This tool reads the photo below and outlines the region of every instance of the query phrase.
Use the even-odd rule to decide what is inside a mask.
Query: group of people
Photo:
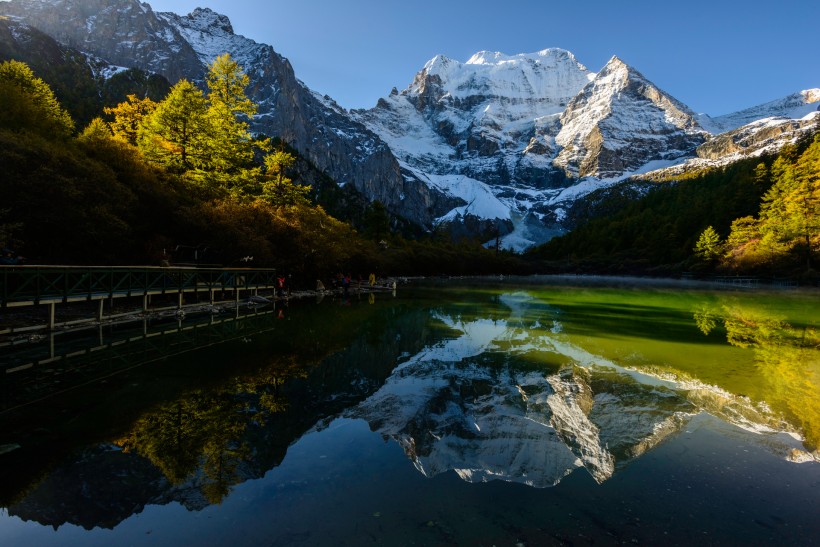
[[[291,291],[290,274],[286,277],[283,273],[277,276],[276,283],[276,294],[278,298],[284,298],[286,295],[290,297]]]
[[[346,274],[338,273],[333,281],[334,288],[341,287],[345,295],[348,293],[353,281],[351,274]],[[376,277],[374,273],[369,273],[368,283],[371,288],[376,285]],[[324,291],[324,285],[321,280],[317,280],[317,290]],[[357,286],[361,287],[364,283],[360,274],[357,280]]]

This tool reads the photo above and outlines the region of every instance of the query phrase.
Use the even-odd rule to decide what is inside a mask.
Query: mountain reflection
[[[175,501],[192,511],[222,502],[236,484],[262,477],[269,470],[281,464],[290,446],[308,431],[337,417],[343,410],[363,400],[381,385],[400,355],[418,352],[427,336],[427,310],[390,306],[361,306],[357,308],[302,309],[277,329],[275,336],[263,335],[257,340],[238,341],[191,358],[195,367],[201,371],[208,369],[206,363],[232,359],[250,363],[243,374],[212,379],[201,377],[202,387],[185,391],[168,402],[151,405],[115,439],[83,447],[53,468],[8,506],[8,514],[55,527],[70,523],[89,529],[97,527],[112,528],[148,505],[164,505]],[[93,429],[95,424],[93,415],[87,426]]]
[[[429,302],[295,309],[271,331],[222,344],[176,361],[169,371],[135,369],[131,398],[142,400],[157,392],[157,377],[170,382],[186,368],[196,380],[140,406],[111,436],[96,435],[98,417],[90,416],[75,450],[18,493],[11,493],[8,514],[58,527],[67,521],[87,528],[112,527],[147,506],[177,502],[192,511],[223,501],[237,483],[260,478],[283,462],[290,447],[308,432],[320,432],[339,417],[365,420],[372,431],[397,442],[418,471],[429,477],[452,470],[465,481],[480,482],[497,479],[540,487],[552,486],[580,467],[601,484],[629,462],[685,428],[691,417],[704,411],[746,431],[768,450],[793,461],[817,460],[818,416],[818,334],[815,328],[797,324],[730,297],[696,298],[696,305],[665,308],[641,294],[640,314],[631,300],[563,293],[564,300],[552,300],[550,293],[532,290],[506,293],[483,292],[443,304],[439,295],[431,311]],[[767,383],[765,398],[746,396],[715,380],[724,350],[749,353],[750,384]],[[671,316],[672,346],[659,345],[646,330]],[[698,359],[708,354],[710,361],[686,368],[694,359],[678,348],[697,349]],[[663,363],[654,356],[681,353]],[[807,451],[796,438],[805,434]]]
[[[447,330],[450,336],[401,361],[381,389],[345,415],[366,420],[374,431],[396,440],[419,471],[429,477],[453,469],[462,479],[472,482],[498,479],[542,487],[554,485],[574,470],[583,466],[598,483],[607,480],[621,464],[651,449],[669,435],[678,432],[693,415],[704,410],[740,427],[766,435],[765,443],[772,451],[798,460],[812,457],[778,432],[789,427],[765,407],[701,383],[670,381],[625,369],[574,344],[562,332],[561,313],[525,292],[501,295],[500,300],[509,311],[507,318],[455,316],[440,312],[435,317]]]

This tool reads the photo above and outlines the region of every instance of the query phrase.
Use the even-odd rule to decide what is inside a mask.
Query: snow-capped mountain
[[[372,109],[347,111],[328,97],[313,92],[297,79],[290,64],[269,46],[235,34],[228,17],[200,7],[186,16],[157,12],[137,0],[12,0],[0,3],[0,13],[38,28],[63,43],[122,67],[136,67],[166,76],[172,83],[183,77],[202,84],[208,63],[226,51],[244,68],[251,81],[249,97],[260,105],[253,129],[268,135],[281,137],[340,185],[351,185],[368,199],[381,201],[389,210],[427,229],[445,225],[455,235],[478,237],[518,250],[546,241],[570,228],[566,211],[592,191],[661,168],[682,170],[729,162],[745,156],[774,151],[815,127],[820,90],[813,89],[717,118],[695,113],[615,56],[597,74],[590,71],[567,50],[552,48],[530,54],[508,55],[482,50],[463,63],[440,55],[430,60],[401,93],[395,89]]]
[[[546,206],[546,201],[566,184],[566,176],[549,162],[555,151],[554,137],[560,127],[559,117],[570,101],[594,76],[570,52],[555,48],[534,53],[509,56],[500,53],[478,52],[464,64],[440,55],[428,62],[403,92],[394,91],[370,110],[351,113],[386,141],[398,158],[406,180],[418,180],[452,198],[452,207],[436,220],[456,226],[469,226],[470,231],[488,236],[508,234],[516,225],[519,233],[507,237],[521,239],[524,247],[528,239],[521,234],[526,233],[536,240],[545,240],[554,234],[553,210]]]
[[[714,135],[734,130],[762,119],[774,117],[778,118],[799,119],[820,109],[820,89],[810,89],[801,91],[780,99],[721,116],[711,117],[705,114],[698,115],[697,119],[699,124]]]
[[[614,56],[594,78],[569,104],[561,116],[561,130],[554,139],[562,148],[553,163],[561,167],[573,178],[586,176],[615,177],[639,169],[651,160],[675,159],[689,153],[705,140],[707,134],[697,123],[693,113],[684,105],[659,89],[638,72]]]
[[[528,169],[542,169],[538,155],[521,155],[523,149],[553,148],[549,133],[570,100],[589,82],[591,74],[571,53],[558,49],[549,49],[530,55],[505,56],[499,53],[479,52],[464,64],[439,55],[426,64],[407,89],[380,100],[374,110],[353,112],[383,137],[399,159],[411,170],[435,174],[461,174],[495,185],[508,184],[512,181],[524,180],[533,185],[544,185],[543,176],[530,179]]]
[[[500,235],[504,247],[522,249],[566,231],[564,210],[590,192],[634,175],[677,164],[698,156],[738,153],[723,146],[709,147],[713,132],[741,128],[747,142],[755,141],[754,150],[773,150],[800,134],[784,122],[779,139],[771,141],[757,120],[772,116],[800,117],[815,109],[820,91],[813,90],[715,119],[695,113],[615,56],[597,74],[589,71],[569,51],[550,48],[533,54],[509,55],[479,51],[464,64],[439,55],[427,63],[404,91],[394,90],[371,109],[351,113],[386,142],[397,157],[406,180],[416,180],[451,197],[453,206],[435,221],[456,226],[465,226],[491,240]]]

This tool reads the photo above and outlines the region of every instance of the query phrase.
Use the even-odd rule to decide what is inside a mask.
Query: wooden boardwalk
[[[185,294],[206,294],[210,302],[214,302],[214,294],[218,292],[223,296],[227,291],[237,303],[243,292],[247,296],[256,294],[258,290],[274,289],[276,282],[276,269],[230,268],[129,267],[20,266],[0,266],[0,308],[49,305],[48,323],[43,327],[53,330],[55,326],[55,309],[57,304],[74,302],[99,301],[97,319],[103,321],[104,301],[122,298],[143,297],[143,311],[148,311],[151,295],[175,295],[182,309]],[[0,323],[0,334],[12,331],[9,327]]]

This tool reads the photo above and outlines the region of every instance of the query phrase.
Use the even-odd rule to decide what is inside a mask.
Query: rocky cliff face
[[[760,155],[765,152],[774,153],[785,145],[794,141],[795,137],[817,130],[820,119],[820,113],[814,112],[800,119],[796,119],[781,117],[772,117],[761,119],[717,135],[702,145],[697,150],[697,157],[709,160],[719,161],[742,156]]]
[[[136,94],[158,100],[166,95],[170,85],[164,77],[137,69],[113,65],[105,60],[59,43],[47,34],[33,27],[8,19],[0,18],[0,61],[15,60],[24,62],[41,78],[48,83],[62,105],[70,111],[78,126],[82,128],[101,112],[103,106],[113,105],[125,100],[128,94]]]
[[[589,71],[568,50],[548,49],[532,54],[509,55],[483,51],[463,63],[439,55],[427,63],[403,92],[395,89],[372,109],[347,112],[329,97],[317,95],[297,79],[290,64],[270,47],[235,34],[228,18],[203,8],[186,15],[156,13],[136,0],[14,0],[0,3],[0,12],[43,30],[63,43],[123,66],[134,66],[166,75],[172,82],[183,77],[201,83],[212,58],[227,51],[244,67],[252,82],[249,96],[261,106],[254,127],[258,132],[281,137],[341,185],[352,185],[370,200],[382,200],[388,210],[426,228],[447,225],[453,234],[493,241],[500,235],[502,247],[520,250],[545,241],[573,227],[567,213],[591,192],[629,177],[664,168],[681,171],[771,151],[809,131],[820,96],[820,90],[807,90],[780,100],[719,117],[697,115],[615,56],[597,74]]]
[[[270,47],[235,34],[227,18],[208,9],[198,9],[186,16],[169,13],[156,13],[147,5],[134,0],[13,0],[0,3],[0,12],[38,28],[65,44],[107,59],[114,64],[137,67],[162,74],[173,82],[183,77],[201,84],[209,64],[216,56],[227,52],[243,67],[253,83],[247,93],[260,106],[253,128],[261,133],[281,137],[341,185],[350,184],[373,200],[379,199],[393,212],[421,225],[429,225],[435,197],[427,187],[402,177],[399,166],[389,148],[380,138],[350,116],[330,99],[316,95],[296,78],[289,62]]]
[[[563,148],[553,162],[574,177],[595,176],[603,178],[614,177],[636,170],[652,160],[669,160],[691,154],[697,146],[706,140],[707,134],[696,122],[694,115],[686,106],[660,90],[638,72],[614,56],[595,77],[569,104],[561,116],[561,129],[554,141]]]

